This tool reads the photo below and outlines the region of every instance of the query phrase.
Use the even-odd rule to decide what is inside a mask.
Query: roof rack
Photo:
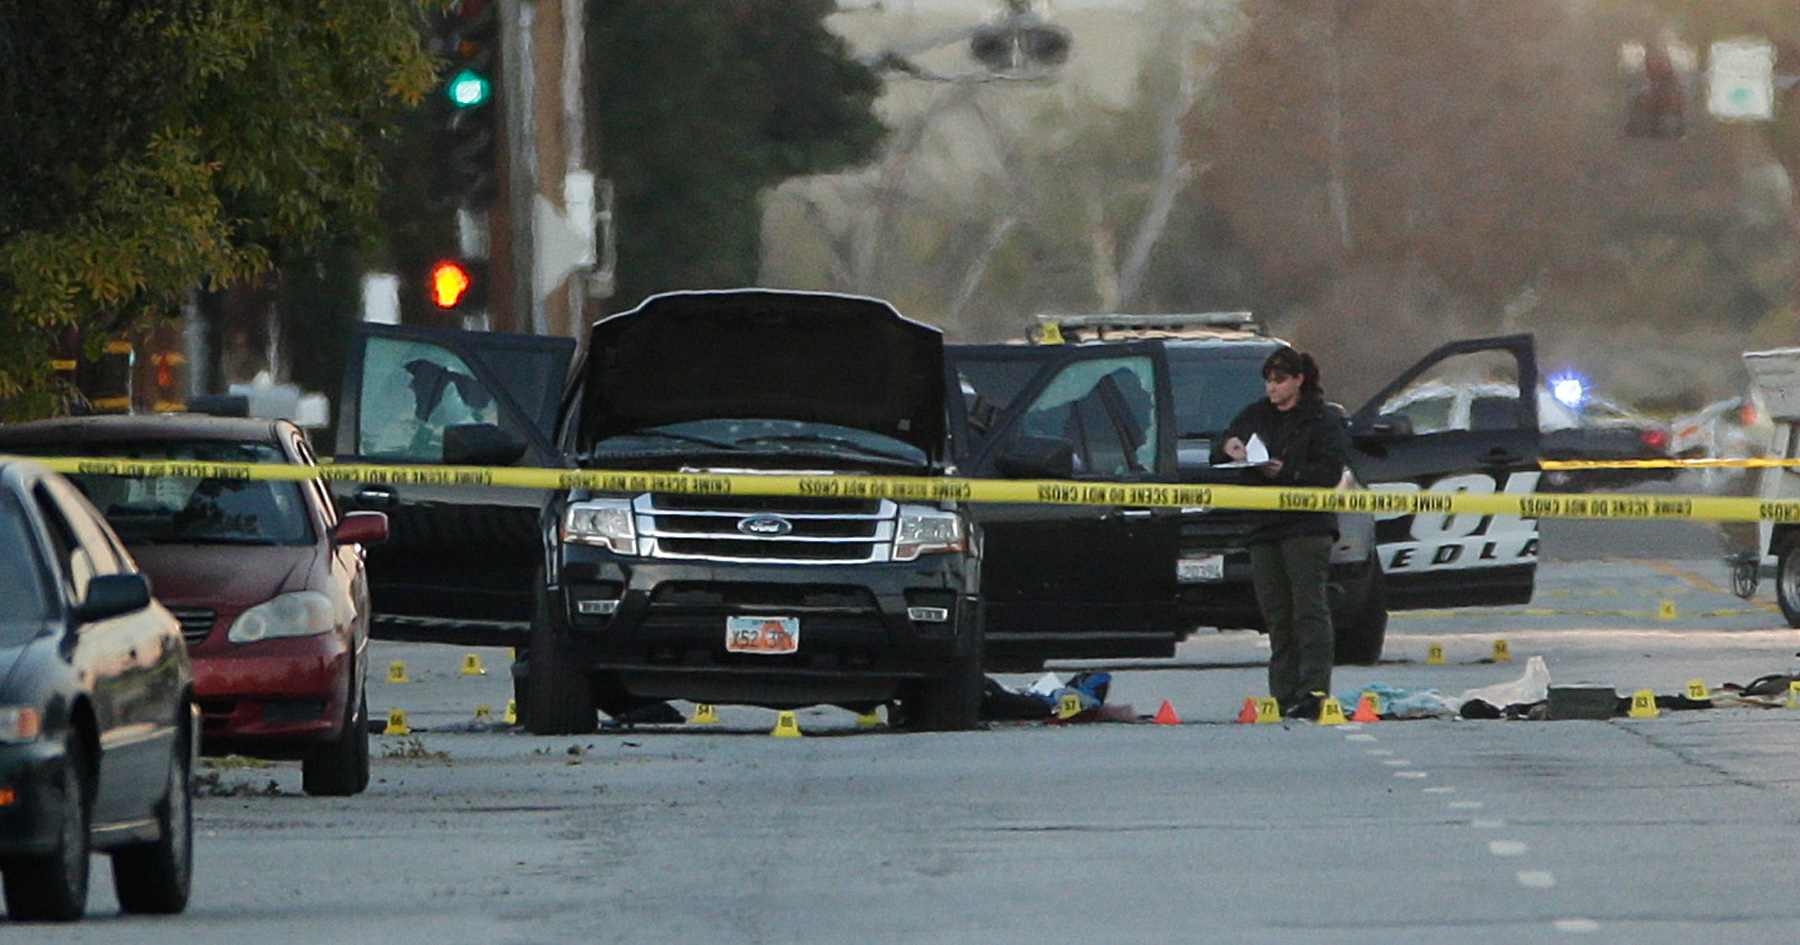
[[[1250,311],[1221,311],[1196,313],[1063,315],[1041,314],[1037,316],[1039,338],[1045,337],[1049,326],[1055,326],[1057,335],[1068,332],[1090,332],[1092,340],[1102,340],[1108,332],[1142,335],[1175,335],[1200,331],[1238,331],[1265,335],[1265,328]]]

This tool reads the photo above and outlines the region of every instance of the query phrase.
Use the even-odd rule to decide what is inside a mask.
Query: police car
[[[1353,452],[1343,485],[1390,491],[1533,492],[1539,480],[1538,376],[1532,336],[1516,335],[1454,342],[1432,351],[1349,416]],[[1333,555],[1330,587],[1339,663],[1373,663],[1381,656],[1389,610],[1524,603],[1532,596],[1539,544],[1535,519],[1450,513],[1372,515],[1343,513]],[[1168,361],[1183,482],[1236,482],[1236,474],[1210,468],[1212,443],[1242,408],[1264,394],[1261,367],[1268,354],[1286,342],[1269,335],[1248,311],[1191,314],[1040,316],[1036,341],[1083,346],[1160,339]],[[1254,512],[1207,507],[1181,509],[1173,558],[1162,565],[1175,573],[1183,618],[1189,626],[1264,629],[1252,590],[1246,540]],[[1430,390],[1481,385],[1480,409],[1425,425],[1406,410]]]

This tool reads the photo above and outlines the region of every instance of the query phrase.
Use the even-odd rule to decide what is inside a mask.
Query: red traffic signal
[[[428,273],[425,287],[427,299],[438,309],[467,311],[486,307],[485,268],[477,262],[458,260],[442,260],[433,265]]]

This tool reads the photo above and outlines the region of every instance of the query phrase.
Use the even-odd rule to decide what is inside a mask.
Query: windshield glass
[[[595,445],[591,455],[710,453],[778,453],[857,458],[873,458],[915,465],[927,464],[925,452],[907,443],[866,431],[832,424],[773,419],[735,418],[691,421],[642,429],[602,440]]]
[[[75,474],[69,476],[127,543],[256,544],[298,545],[310,543],[314,536],[299,482],[173,477],[131,477]],[[274,444],[226,442],[64,443],[17,450],[36,455],[91,455],[150,460],[172,460],[229,463],[285,463],[288,459]]]
[[[55,609],[36,546],[31,539],[30,526],[17,499],[9,493],[0,497],[0,588],[5,588],[0,594],[0,646],[16,645],[32,638]]]
[[[1260,366],[1268,351],[1260,348],[1251,356],[1221,354],[1217,349],[1195,350],[1171,346],[1168,350],[1169,366],[1179,436],[1186,438],[1208,437],[1224,430],[1243,408],[1265,395]]]

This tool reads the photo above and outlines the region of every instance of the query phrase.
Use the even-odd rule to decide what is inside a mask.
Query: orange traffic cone
[[[1374,694],[1365,692],[1361,695],[1357,707],[1350,720],[1354,722],[1374,722],[1379,721],[1379,715],[1376,709],[1375,698]]]
[[[1180,724],[1180,719],[1168,700],[1163,700],[1159,709],[1151,721],[1155,724],[1168,725]]]
[[[1258,714],[1256,700],[1254,697],[1247,697],[1245,701],[1244,706],[1236,720],[1239,723],[1256,723],[1258,720]]]

